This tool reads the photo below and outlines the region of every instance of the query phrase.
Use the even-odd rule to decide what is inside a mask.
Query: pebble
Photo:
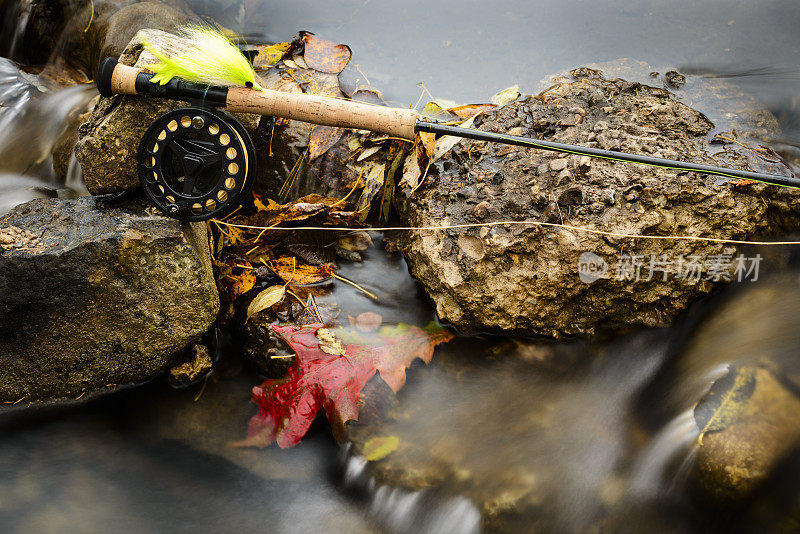
[[[556,171],[562,171],[567,168],[568,162],[567,158],[558,158],[560,159],[555,159],[551,161],[549,165],[551,170]]]
[[[488,215],[491,204],[487,201],[482,201],[473,208],[472,212],[475,217],[479,219],[483,219]]]

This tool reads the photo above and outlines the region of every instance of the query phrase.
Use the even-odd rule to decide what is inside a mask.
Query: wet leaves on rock
[[[253,61],[253,66],[256,71],[266,70],[281,61],[292,45],[290,42],[284,42],[271,45],[265,45],[257,48],[257,53]]]
[[[265,263],[273,272],[288,284],[300,286],[307,285],[316,285],[325,283],[330,281],[335,271],[335,267],[333,264],[311,265],[300,262],[293,256],[284,256],[269,260]]]
[[[351,59],[351,50],[349,46],[342,44],[337,44],[331,41],[319,38],[315,34],[307,32],[301,32],[301,37],[305,44],[304,58],[309,67],[322,72],[337,74],[345,68]]]
[[[704,434],[723,430],[736,421],[753,393],[756,381],[756,369],[749,367],[731,367],[727,374],[715,381],[706,395],[695,405],[694,416],[697,426],[701,433],[699,438],[701,445]]]
[[[286,291],[286,285],[274,285],[258,293],[248,306],[247,311],[247,321],[252,316],[259,312],[269,308],[278,303],[284,298]]]
[[[312,161],[332,148],[339,140],[344,132],[344,128],[321,125],[316,125],[312,128],[309,140],[309,160]]]

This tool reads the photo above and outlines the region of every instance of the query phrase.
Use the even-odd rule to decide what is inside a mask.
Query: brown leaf
[[[352,95],[352,100],[376,105],[387,106],[380,91],[367,87],[360,87]]]
[[[347,191],[353,188],[360,176],[360,172],[349,165],[353,155],[349,147],[346,143],[338,143],[326,151],[323,155],[311,163],[311,172],[319,179],[332,188],[339,191]]]
[[[312,68],[319,71],[328,73],[337,74],[342,71],[349,62],[351,57],[351,50],[349,46],[318,38],[315,34],[305,32],[302,36],[305,46],[304,58],[307,64]]]
[[[294,79],[305,93],[340,98],[343,96],[339,86],[338,77],[332,74],[320,72],[308,69],[308,70],[298,68],[296,69],[287,69],[286,73]]]
[[[309,142],[309,161],[312,161],[332,148],[339,140],[344,132],[344,128],[320,125],[314,125],[311,131]]]
[[[287,42],[270,45],[265,45],[257,48],[258,52],[253,61],[253,66],[256,71],[265,70],[277,64],[284,56],[291,46],[291,43]]]
[[[286,282],[292,285],[315,285],[324,283],[329,281],[333,276],[335,269],[334,264],[326,264],[314,266],[298,262],[296,258],[292,256],[284,256],[266,262],[267,266]]]
[[[468,119],[476,116],[484,112],[492,109],[497,106],[494,104],[468,104],[470,105],[465,105],[447,109],[447,111],[453,113],[459,117],[464,119]]]
[[[230,260],[220,268],[220,277],[218,281],[219,285],[230,295],[231,300],[235,300],[239,296],[247,292],[254,287],[256,281],[256,277],[253,271],[252,266],[249,262],[242,260]]]

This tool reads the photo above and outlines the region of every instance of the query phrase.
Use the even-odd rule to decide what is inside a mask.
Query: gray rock
[[[411,270],[435,301],[439,317],[467,330],[511,330],[555,336],[594,333],[598,327],[659,326],[668,324],[694,298],[711,290],[716,281],[704,264],[699,278],[677,277],[678,259],[697,255],[705,262],[717,255],[736,255],[735,247],[699,241],[636,240],[582,232],[568,228],[502,225],[468,230],[408,233],[404,248]],[[596,159],[588,170],[569,174],[541,173],[542,168],[555,168],[560,154],[497,145],[462,142],[433,164],[428,183],[409,198],[400,198],[402,217],[411,227],[513,220],[534,220],[621,234],[674,236],[679,235],[737,239],[764,237],[797,228],[798,220],[790,216],[800,204],[797,191],[760,184],[719,184],[711,177]],[[584,68],[572,72],[573,77],[540,93],[491,111],[475,124],[482,130],[504,131],[520,109],[529,109],[537,134],[561,142],[584,145],[593,134],[604,148],[620,148],[636,154],[646,140],[657,155],[674,159],[747,168],[746,156],[730,146],[721,151],[710,151],[706,138],[714,127],[705,115],[679,102],[668,91],[622,80],[606,81],[599,72]],[[594,253],[606,267],[596,281],[586,284],[579,276],[579,259],[584,252]],[[475,208],[455,195],[460,188],[484,183],[483,195],[492,208],[475,213]],[[666,256],[671,262],[667,281],[658,270],[648,277],[650,262]],[[639,280],[623,279],[625,260],[644,263]],[[587,110],[583,122],[565,127],[571,106]],[[600,92],[613,108],[611,113],[596,105]],[[775,129],[774,117],[755,126]],[[468,251],[481,249],[479,258]]]
[[[72,398],[150,379],[173,363],[173,356],[199,340],[215,320],[220,305],[212,273],[205,226],[201,224],[182,225],[177,221],[154,214],[140,203],[106,209],[93,197],[73,200],[41,199],[21,205],[0,220],[0,228],[16,227],[19,243],[0,249],[0,402],[37,401]]]

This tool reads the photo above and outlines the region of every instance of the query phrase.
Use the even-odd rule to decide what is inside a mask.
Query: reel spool
[[[238,207],[251,189],[255,172],[255,153],[251,138],[240,122],[224,111],[197,107],[187,107],[168,112],[156,119],[145,132],[138,149],[138,172],[142,188],[150,200],[167,216],[186,221],[201,221],[225,216]]]

